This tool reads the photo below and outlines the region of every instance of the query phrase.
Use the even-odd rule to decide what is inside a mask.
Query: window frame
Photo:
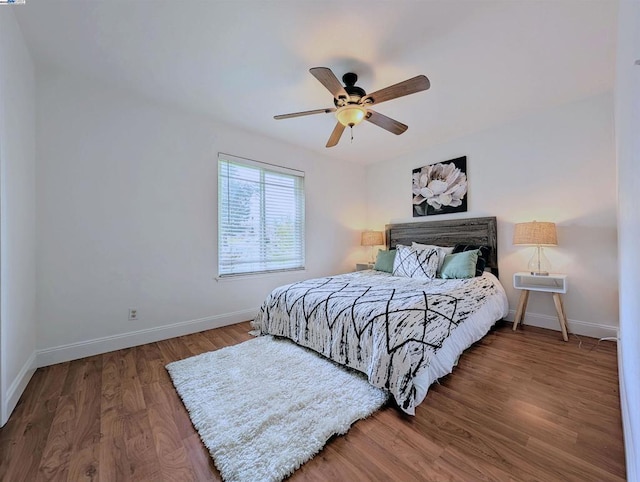
[[[236,156],[219,152],[217,162],[217,184],[218,188],[217,199],[217,273],[216,280],[232,279],[240,277],[251,277],[306,270],[306,206],[305,175],[304,171]],[[265,219],[265,193],[264,186],[268,185],[264,181],[265,173],[283,174],[296,179],[296,185],[292,190],[296,207],[299,213],[296,217],[296,227],[298,232],[297,236],[300,241],[299,249],[300,251],[299,266],[273,269],[254,269],[249,271],[235,272],[222,271],[222,252],[223,244],[222,240],[224,232],[222,228],[223,208],[222,192],[221,188],[223,164],[235,164],[241,166],[260,170],[260,183],[261,188],[260,197],[260,237],[264,236],[266,224]],[[259,241],[260,250],[265,248],[264,238]],[[268,258],[259,262],[269,263]]]

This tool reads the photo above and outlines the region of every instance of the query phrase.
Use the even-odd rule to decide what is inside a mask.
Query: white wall
[[[18,25],[11,7],[1,7],[0,12],[0,425],[4,425],[35,369],[36,320],[35,211],[35,93],[34,68]]]
[[[38,232],[38,361],[40,365],[253,318],[265,295],[276,286],[305,278],[352,270],[355,262],[366,255],[358,246],[360,229],[365,228],[365,169],[355,164],[339,162],[246,132],[213,123],[208,119],[159,105],[136,96],[96,85],[90,81],[45,71],[38,78],[38,188],[37,210]],[[217,155],[218,151],[306,171],[307,272],[217,281]],[[127,321],[129,307],[138,308],[139,321]],[[258,112],[247,115],[271,115]]]
[[[616,126],[618,185],[619,261],[620,310],[620,327],[619,368],[623,420],[624,426],[628,481],[640,480],[639,464],[640,458],[640,373],[640,284],[638,280],[640,269],[640,256],[637,243],[640,238],[640,226],[637,201],[640,187],[640,66],[634,63],[640,60],[640,2],[621,1],[620,5],[616,81]]]
[[[571,329],[578,333],[595,336],[615,335],[618,317],[617,298],[616,191],[612,93],[605,93],[594,97],[541,112],[450,142],[371,166],[367,173],[369,223],[374,227],[381,227],[390,221],[435,220],[454,217],[497,216],[500,278],[507,291],[511,309],[515,309],[519,294],[512,286],[512,273],[526,269],[532,248],[512,246],[514,223],[533,220],[557,222],[559,247],[546,250],[554,271],[568,273],[570,289],[565,297],[565,306]],[[412,219],[411,190],[411,169],[467,155],[469,187],[467,213]],[[526,322],[559,330],[552,298],[545,293],[531,293]]]

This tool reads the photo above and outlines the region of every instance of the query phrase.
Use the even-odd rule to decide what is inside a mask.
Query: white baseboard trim
[[[16,377],[12,382],[9,387],[6,395],[4,407],[1,407],[0,427],[4,425],[8,420],[36,369],[36,352],[34,351],[27,360]]]
[[[37,355],[37,366],[41,367],[131,347],[221,327],[253,319],[258,312],[258,308],[255,308],[197,319],[104,337],[38,350]]]
[[[569,333],[574,333],[578,335],[596,338],[603,338],[607,337],[618,338],[618,327],[616,326],[594,323],[577,320],[567,319]],[[528,312],[525,315],[524,324],[553,330],[560,331],[560,325],[557,317]],[[509,310],[509,314],[505,319],[512,322],[515,317],[515,310]]]
[[[629,482],[640,481],[640,473],[638,473],[638,463],[636,447],[636,441],[634,434],[630,416],[630,408],[626,390],[626,381],[624,367],[622,362],[621,343],[618,343],[618,365],[621,411],[622,422],[624,442],[626,458],[626,465],[627,479]]]

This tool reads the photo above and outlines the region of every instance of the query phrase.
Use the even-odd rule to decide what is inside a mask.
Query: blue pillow
[[[485,245],[465,245],[459,244],[454,247],[453,253],[457,253],[474,250],[478,250],[478,260],[476,266],[476,271],[475,276],[482,276],[492,250],[491,246]]]
[[[440,274],[441,278],[446,279],[462,279],[473,278],[476,274],[476,266],[478,259],[479,250],[471,250],[458,253],[446,255],[444,261]]]
[[[391,273],[393,270],[393,266],[396,254],[396,249],[390,250],[378,250],[376,261],[374,267],[375,270]]]

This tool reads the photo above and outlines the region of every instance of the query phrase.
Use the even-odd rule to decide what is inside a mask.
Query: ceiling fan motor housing
[[[342,79],[345,85],[344,89],[350,97],[347,100],[341,97],[337,98],[334,98],[334,103],[336,107],[340,107],[349,104],[358,104],[362,98],[366,96],[365,90],[361,88],[354,85],[357,81],[358,77],[355,73],[348,72],[343,75]]]

